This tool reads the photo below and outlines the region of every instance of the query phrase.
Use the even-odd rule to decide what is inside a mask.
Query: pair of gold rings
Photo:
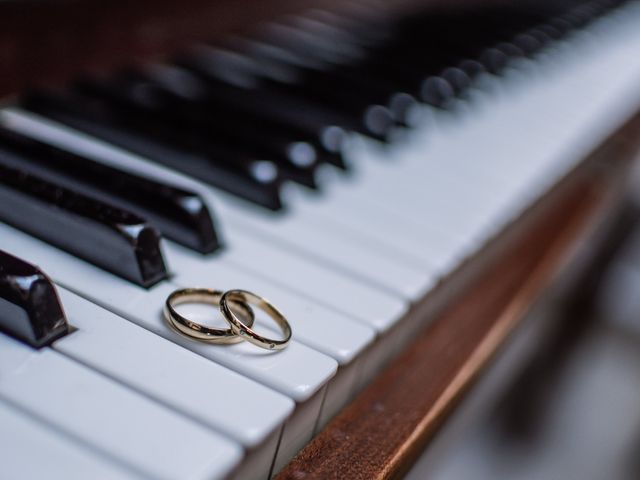
[[[280,350],[285,348],[291,339],[292,331],[290,326],[284,315],[272,304],[266,299],[248,291],[238,289],[226,291],[208,289],[204,288],[186,288],[174,291],[167,298],[164,308],[164,315],[169,324],[179,332],[191,338],[214,344],[232,344],[245,340],[259,347],[269,350]],[[206,326],[188,319],[176,311],[176,306],[187,303],[203,303],[218,306],[223,317],[229,324],[231,328],[223,329]],[[251,306],[261,309],[279,326],[283,335],[283,339],[273,339],[265,337],[252,330],[255,319],[255,314]]]

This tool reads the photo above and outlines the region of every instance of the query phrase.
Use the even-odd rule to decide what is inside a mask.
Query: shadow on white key
[[[80,362],[89,366],[195,420],[239,442],[248,452],[242,463],[242,474],[250,478],[265,478],[274,459],[283,423],[293,410],[294,402],[286,397],[162,338],[62,288],[58,290],[69,323],[78,330],[56,341],[53,348]]]
[[[139,394],[49,348],[35,350],[7,336],[0,335],[0,397],[24,411],[130,467],[142,475],[159,479],[191,478],[200,479],[224,478],[242,459],[242,450],[239,445]]]
[[[340,229],[311,222],[297,228],[293,222],[286,234],[277,232],[278,224],[266,227],[270,220],[255,222],[256,228],[237,228],[237,223],[248,223],[255,216],[255,210],[249,207],[241,213],[227,213],[216,210],[218,192],[190,178],[60,125],[14,109],[6,109],[1,114],[3,123],[10,127],[61,146],[75,152],[97,160],[199,192],[219,215],[221,222],[226,228],[227,248],[219,254],[230,262],[321,302],[330,297],[335,308],[357,318],[376,325],[379,330],[387,329],[406,312],[409,300],[416,300],[433,286],[434,280],[431,274],[395,261],[383,252],[345,234]],[[331,238],[330,243],[325,248],[312,242],[316,230],[319,238]],[[363,303],[361,308],[354,307],[353,296]],[[265,210],[262,214],[269,220],[274,214]],[[282,257],[286,259],[285,269],[280,269]],[[261,234],[262,228],[268,228],[270,235]],[[172,267],[179,272],[180,266],[176,264]],[[320,282],[323,287],[320,291],[317,287]],[[280,241],[286,236],[288,241]]]
[[[191,285],[209,285],[217,289],[227,290],[240,287],[257,293],[267,298],[280,308],[294,326],[294,337],[299,341],[335,359],[339,365],[338,372],[328,385],[322,409],[322,418],[329,418],[336,414],[351,398],[354,386],[358,384],[356,376],[363,360],[362,354],[372,342],[375,336],[373,328],[354,321],[342,314],[285,289],[280,286],[258,276],[245,273],[218,261],[214,258],[206,260],[201,256],[171,242],[167,242],[167,250],[172,261],[181,264],[181,270],[173,281],[184,286]],[[272,323],[266,323],[267,329]]]
[[[217,348],[185,337],[173,331],[163,317],[162,308],[167,297],[178,285],[166,281],[147,290],[116,277],[47,244],[5,225],[0,225],[0,235],[3,239],[3,249],[11,253],[28,259],[50,275],[56,283],[151,331],[275,390],[294,400],[298,405],[293,415],[285,424],[278,456],[288,458],[310,440],[319,417],[328,382],[336,374],[337,364],[335,360],[300,343],[293,339],[285,350],[272,352],[260,349],[246,342]]]
[[[0,402],[0,446],[0,461],[3,479],[35,479],[66,480],[105,479],[138,480],[144,478],[125,466],[117,463],[89,448],[82,442],[76,441],[8,404]]]

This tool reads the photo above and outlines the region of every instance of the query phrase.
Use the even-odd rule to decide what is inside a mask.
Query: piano
[[[483,2],[268,1],[253,4],[219,1],[99,2],[100,1],[0,2],[0,419],[0,469],[2,478],[297,479],[400,478],[425,450],[436,448],[462,401],[472,396],[515,341],[536,338],[527,314],[552,291],[568,290],[599,256],[624,201],[626,180],[640,148],[640,3],[635,1]],[[261,351],[245,342],[222,346],[195,341],[172,330],[161,314],[166,297],[176,288],[248,289],[268,298],[284,312],[294,332],[290,345],[280,352]],[[255,327],[269,333],[274,327],[258,314]],[[211,311],[192,306],[190,313],[209,319]]]

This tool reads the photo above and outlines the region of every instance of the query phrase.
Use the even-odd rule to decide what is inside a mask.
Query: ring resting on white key
[[[219,305],[220,310],[225,319],[230,323],[232,331],[241,338],[259,347],[269,350],[282,350],[287,346],[291,338],[292,332],[291,328],[285,316],[272,304],[268,300],[253,293],[243,290],[230,290],[223,294],[220,300]],[[233,311],[232,307],[238,304],[250,305],[259,308],[269,315],[280,328],[283,334],[283,339],[272,339],[262,336],[251,329],[252,325],[243,322],[241,318]]]
[[[181,304],[190,303],[202,303],[219,306],[223,295],[224,291],[201,288],[187,288],[174,291],[168,296],[164,306],[164,315],[169,324],[180,333],[191,338],[215,344],[230,344],[237,343],[243,340],[232,328],[224,329],[209,327],[190,320],[177,312],[175,307]],[[253,310],[245,303],[231,301],[226,305],[235,318],[242,318],[249,327],[253,326],[255,318]]]

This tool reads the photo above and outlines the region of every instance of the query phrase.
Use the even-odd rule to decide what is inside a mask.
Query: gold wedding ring
[[[234,334],[243,339],[259,347],[271,350],[280,350],[285,348],[291,339],[292,331],[290,326],[284,315],[273,305],[266,299],[250,292],[236,289],[228,291],[221,296],[219,303],[219,307],[222,314],[229,323]],[[280,339],[271,339],[260,335],[251,329],[252,323],[244,323],[242,319],[235,313],[231,307],[239,304],[251,305],[261,309],[270,316],[281,329],[284,338]]]
[[[233,328],[223,329],[209,327],[192,321],[181,315],[176,311],[175,306],[186,303],[203,303],[217,306],[222,304],[223,291],[200,288],[185,288],[173,292],[167,297],[164,308],[164,315],[169,324],[179,332],[189,337],[210,343],[221,344],[230,344],[242,341],[244,337],[238,336]],[[234,318],[240,323],[244,321],[249,328],[253,325],[255,319],[253,310],[245,303],[235,302],[230,298],[228,303],[225,303],[227,309]]]

